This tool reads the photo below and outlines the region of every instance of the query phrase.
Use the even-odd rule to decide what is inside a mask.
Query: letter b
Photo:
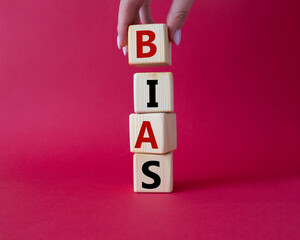
[[[153,31],[147,30],[143,30],[145,31],[137,31],[136,34],[136,38],[137,54],[137,58],[145,58],[154,56],[157,51],[157,47],[156,46],[153,42],[155,39],[155,34]],[[142,50],[144,46],[148,46],[150,49],[150,51],[146,53]],[[150,38],[146,41],[143,41],[143,36],[147,36]]]

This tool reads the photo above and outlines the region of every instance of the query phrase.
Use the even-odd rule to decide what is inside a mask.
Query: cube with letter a
[[[166,66],[171,65],[171,44],[169,40],[168,33],[168,29],[166,24],[141,24],[137,25],[133,25],[129,26],[128,33],[128,50],[129,64],[131,65],[144,67],[149,66]]]
[[[130,114],[130,148],[131,152],[138,153],[145,153],[164,154],[174,150],[177,148],[176,116],[176,113],[149,113],[145,114]]]

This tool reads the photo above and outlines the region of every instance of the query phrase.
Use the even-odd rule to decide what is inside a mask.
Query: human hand
[[[151,11],[150,4],[151,0],[121,0],[119,7],[118,23],[117,30],[118,34],[117,41],[118,48],[123,50],[125,56],[127,52],[128,38],[128,29],[129,25],[134,24],[149,24],[153,23],[153,19],[151,17]],[[194,0],[173,0],[172,4],[169,11],[166,22],[168,27],[169,33],[169,37],[170,41],[174,43],[178,46],[180,42],[181,38],[181,29],[183,25]]]

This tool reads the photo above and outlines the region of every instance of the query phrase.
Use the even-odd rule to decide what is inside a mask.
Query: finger
[[[179,45],[181,38],[181,29],[185,21],[189,11],[194,1],[195,0],[173,0],[170,10],[167,17],[167,23],[169,30],[169,35],[170,41],[171,41],[177,45]]]
[[[142,6],[139,11],[139,14],[142,24],[150,24],[154,22],[151,16],[151,10],[150,6],[151,0],[146,0]]]
[[[137,13],[143,2],[142,0],[121,0],[120,2],[118,20],[118,24],[117,28],[119,39],[119,43],[120,47],[123,47],[127,45],[128,43],[127,44],[128,38],[127,40],[128,34],[128,26],[134,23],[136,23],[138,15]]]
[[[134,17],[132,24],[140,24],[140,22],[139,11],[137,10]],[[125,57],[128,51],[128,44],[126,44],[123,48],[122,46],[122,50]],[[119,39],[118,41],[120,41]],[[118,44],[119,46],[119,43]],[[119,48],[120,50],[120,47]]]
[[[141,22],[139,13],[139,9],[137,9],[135,13],[135,15],[132,23],[130,24],[140,24]]]

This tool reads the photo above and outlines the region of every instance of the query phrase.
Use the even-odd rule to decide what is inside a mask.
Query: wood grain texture
[[[173,153],[172,152],[165,154],[161,155],[153,154],[134,154],[134,192],[172,192],[173,188]],[[160,178],[161,181],[159,186],[153,189],[143,188],[142,184],[143,182],[147,184],[153,184],[154,179],[150,177],[145,175],[142,170],[143,163],[145,163],[149,161],[158,161],[160,166],[153,166],[149,167],[150,171],[157,174]]]
[[[176,113],[149,113],[145,114],[131,114],[129,118],[130,122],[130,151],[136,153],[148,153],[163,154],[175,150],[177,147],[176,117]],[[157,149],[152,148],[152,144],[148,142],[143,142],[140,148],[135,148],[136,143],[141,129],[141,127],[144,121],[149,121],[157,144]],[[146,130],[144,137],[148,137],[148,133]]]
[[[129,64],[132,65],[141,67],[154,66],[170,66],[172,63],[171,58],[171,43],[168,36],[168,29],[166,24],[140,24],[134,25],[129,26],[128,33],[128,54]],[[156,45],[157,51],[155,55],[151,57],[137,58],[137,49],[136,32],[142,30],[149,30],[155,32],[155,38],[152,43]],[[144,47],[144,52],[148,52],[149,47]]]
[[[136,113],[155,112],[174,112],[174,93],[173,76],[171,72],[155,72],[151,73],[138,73],[134,74],[134,110]],[[150,100],[149,92],[150,86],[146,84],[148,80],[157,80],[157,84],[155,87],[155,95],[156,101],[159,105],[156,107],[148,107],[147,104]]]

